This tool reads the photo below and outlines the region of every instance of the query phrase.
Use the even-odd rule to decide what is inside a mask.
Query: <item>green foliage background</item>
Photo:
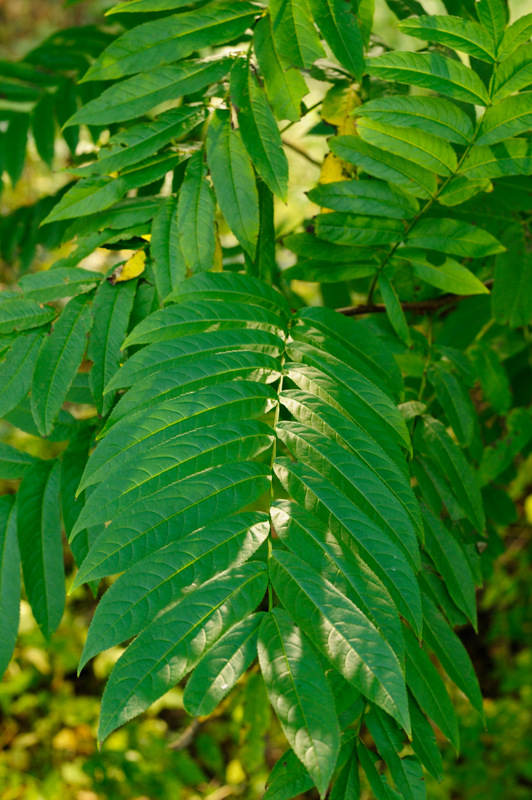
[[[188,718],[182,708],[180,689],[174,689],[140,718],[112,734],[98,754],[94,746],[100,697],[116,653],[101,654],[77,679],[75,675],[94,601],[88,589],[82,589],[71,598],[60,627],[46,650],[26,602],[23,606],[20,635],[13,662],[0,687],[0,785],[2,800],[55,800],[92,800],[117,797],[125,800],[191,798],[260,797],[267,774],[285,747],[280,728],[272,727],[267,697],[252,673],[245,691],[224,705],[219,715],[190,732],[190,741],[178,741]],[[479,636],[466,627],[461,634],[471,653],[484,696],[487,730],[456,691],[453,699],[460,707],[462,752],[458,762],[443,741],[446,777],[442,785],[428,778],[428,797],[434,800],[499,800],[526,800],[532,791],[532,735],[529,724],[532,707],[532,608],[529,589],[532,572],[532,556],[530,551],[532,459],[524,457],[505,475],[519,515],[504,533],[506,551],[497,561],[487,589],[480,594]],[[66,13],[51,2],[38,28],[20,29],[20,17],[7,16],[3,42],[7,58],[23,55],[24,50],[35,43],[58,24],[79,24],[88,12],[76,6]],[[48,171],[31,152],[22,179],[15,191],[5,191],[1,199],[3,214],[58,189],[65,179]],[[58,454],[61,448],[24,435],[22,443],[12,428],[4,424],[0,432],[2,440],[45,458]],[[299,193],[301,219],[307,210],[300,190],[315,184],[318,171],[294,153],[290,161]],[[391,16],[381,7],[379,21],[385,42],[396,44]],[[18,3],[23,19],[33,22],[33,4]],[[6,263],[2,279],[7,286],[14,276]],[[515,16],[530,10],[525,3],[513,5]],[[50,255],[45,246],[39,253],[43,266]],[[320,140],[309,148],[320,159]],[[9,482],[1,481],[0,493],[11,490]],[[67,553],[67,576],[74,568]],[[299,287],[311,298],[312,288]],[[294,224],[294,219],[283,220],[287,228]]]

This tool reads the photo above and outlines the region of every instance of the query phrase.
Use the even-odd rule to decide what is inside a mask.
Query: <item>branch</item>
[[[322,162],[315,159],[304,150],[297,145],[284,139],[282,141],[285,147],[287,147],[291,149],[298,154],[317,167],[321,168]]]
[[[464,296],[449,293],[436,298],[421,301],[405,302],[401,303],[403,311],[410,311],[420,314],[438,310],[438,309],[451,306],[471,296],[470,294]],[[384,304],[363,304],[356,306],[337,309],[338,312],[346,316],[355,316],[373,313],[387,313]],[[488,288],[494,281],[489,280],[483,284]]]

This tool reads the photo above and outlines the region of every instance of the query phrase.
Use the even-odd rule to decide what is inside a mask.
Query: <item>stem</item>
[[[438,310],[455,304],[470,297],[472,295],[462,295],[446,294],[439,297],[422,301],[402,302],[401,307],[406,311],[410,311],[418,313],[425,313]],[[356,306],[336,309],[338,313],[348,316],[358,316],[373,313],[386,313],[386,307],[382,304],[367,303]],[[492,285],[493,279],[485,281],[484,285],[488,287]]]
[[[321,169],[322,163],[311,156],[304,150],[297,145],[294,144],[283,139],[282,141],[284,146],[289,148],[303,157],[312,164]]]
[[[306,110],[302,116],[296,120],[290,122],[284,127],[280,131],[281,134],[299,122],[307,115],[313,110],[320,106],[323,102],[323,98],[306,109]]]

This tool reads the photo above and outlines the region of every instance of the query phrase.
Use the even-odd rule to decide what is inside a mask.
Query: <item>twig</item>
[[[196,718],[182,731],[176,739],[168,743],[168,748],[172,750],[183,750],[191,744],[200,726],[200,721]]]
[[[444,307],[453,305],[472,296],[470,295],[463,296],[448,293],[439,297],[422,301],[404,302],[401,305],[404,311],[410,311],[420,313],[424,313],[437,310]],[[338,312],[346,316],[355,316],[373,313],[387,313],[384,304],[363,304],[356,306],[337,309]],[[483,284],[487,287],[491,286],[492,280],[488,280]]]
[[[317,167],[321,168],[322,162],[315,159],[311,156],[304,150],[298,146],[284,139],[282,141],[284,145],[300,155]]]

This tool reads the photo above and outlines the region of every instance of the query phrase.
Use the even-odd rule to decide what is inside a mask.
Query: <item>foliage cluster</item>
[[[0,415],[15,429],[58,445],[47,459],[8,444],[0,444],[0,476],[18,490],[0,498],[0,664],[7,667],[17,636],[21,567],[27,599],[42,633],[50,639],[63,617],[65,597],[62,529],[79,569],[70,590],[121,574],[103,595],[90,626],[79,669],[104,650],[129,642],[107,681],[100,714],[99,741],[158,701],[184,678],[183,707],[192,718],[207,718],[248,679],[271,702],[290,747],[273,768],[265,797],[284,800],[313,788],[337,800],[359,794],[360,767],[376,799],[425,797],[424,769],[440,779],[443,767],[431,721],[459,751],[458,722],[442,671],[482,716],[482,698],[469,656],[453,628],[477,620],[475,593],[501,546],[497,528],[514,520],[514,505],[505,490],[516,458],[532,441],[529,323],[532,317],[532,259],[529,248],[532,101],[532,14],[510,23],[502,0],[445,0],[447,14],[428,15],[416,0],[389,1],[403,32],[418,41],[421,51],[389,50],[373,31],[373,0],[214,0],[130,0],[109,10],[110,27],[72,28],[50,37],[21,61],[0,63],[4,84],[2,152],[9,180],[16,185],[24,164],[28,131],[44,161],[54,160],[57,122],[71,152],[70,181],[59,193],[5,217],[1,227],[3,258],[18,257],[22,274],[16,286],[0,295]],[[275,231],[275,206],[288,198],[289,173],[285,133],[316,105],[322,114],[313,134],[326,137],[329,149],[309,198],[322,210],[294,231]],[[46,271],[31,271],[35,246],[72,245]],[[101,272],[80,265],[99,248],[133,254]],[[305,306],[296,287],[318,282],[324,304]],[[92,149],[79,148],[80,127],[92,136]],[[317,100],[305,106],[310,87]]]

